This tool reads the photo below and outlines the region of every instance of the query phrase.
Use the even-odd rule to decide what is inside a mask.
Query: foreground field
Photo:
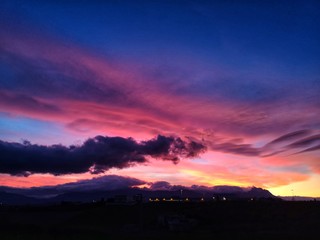
[[[79,240],[84,239],[319,239],[320,207],[320,202],[226,202],[204,203],[185,203],[176,202],[172,203],[149,203],[133,205],[106,205],[102,204],[46,206],[4,207],[0,207],[0,228],[2,240],[9,239],[75,239]]]

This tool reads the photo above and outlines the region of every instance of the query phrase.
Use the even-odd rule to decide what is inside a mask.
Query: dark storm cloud
[[[158,135],[157,139],[154,139],[144,142],[143,150],[145,154],[149,155],[156,158],[161,158],[165,160],[170,160],[176,163],[179,161],[179,157],[182,156],[188,158],[196,157],[199,153],[203,152],[206,148],[203,144],[195,142],[190,140],[187,142],[179,138],[175,138]]]
[[[109,137],[97,136],[86,141],[80,146],[70,146],[68,147],[60,145],[45,146],[32,144],[27,141],[23,143],[12,143],[0,141],[0,172],[15,175],[27,176],[34,173],[48,173],[56,175],[90,172],[93,174],[101,173],[111,168],[126,168],[133,165],[146,162],[148,157],[171,161],[176,164],[182,158],[187,158],[194,157],[207,149],[202,144],[191,141],[184,141],[179,138],[169,137],[158,135],[156,138],[138,143],[133,138]]]

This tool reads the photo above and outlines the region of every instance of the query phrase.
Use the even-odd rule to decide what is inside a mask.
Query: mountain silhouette
[[[100,190],[96,191],[85,191],[80,189],[77,191],[74,190],[65,192],[55,196],[42,198],[40,197],[42,196],[34,197],[23,195],[28,193],[27,189],[23,189],[23,194],[14,193],[10,193],[2,191],[0,193],[0,203],[8,205],[38,204],[51,204],[63,202],[72,202],[87,203],[101,201],[102,199],[107,200],[113,199],[118,196],[125,196],[128,200],[133,199],[134,196],[141,195],[144,201],[148,201],[148,199],[155,199],[157,198],[161,200],[164,198],[168,200],[172,198],[177,199],[202,199],[211,201],[214,199],[234,200],[255,199],[278,199],[265,189],[252,187],[253,188],[247,191],[221,191],[223,192],[206,190],[206,191],[188,189],[172,190],[151,190],[147,188],[127,188],[103,191]],[[34,193],[34,188],[29,190]],[[18,193],[18,189],[12,189]]]

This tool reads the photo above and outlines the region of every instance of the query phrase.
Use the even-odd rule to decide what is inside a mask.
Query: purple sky
[[[101,1],[31,1],[5,0],[0,3],[0,150],[0,185],[21,186],[37,186],[70,182],[93,177],[92,173],[100,175],[116,174],[140,179],[147,182],[167,181],[173,184],[229,185],[265,187],[275,194],[290,195],[293,189],[301,195],[320,196],[320,117],[320,21],[318,1]],[[88,139],[99,139],[94,144],[104,144],[97,160],[87,152]],[[118,151],[113,155],[114,143],[121,140]],[[151,151],[148,147],[150,143],[157,144]],[[194,146],[202,146],[194,155]],[[57,149],[63,151],[62,155],[55,153]],[[76,151],[85,152],[78,157]]]

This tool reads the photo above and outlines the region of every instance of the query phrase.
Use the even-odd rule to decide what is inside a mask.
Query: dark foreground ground
[[[224,202],[202,203],[189,203],[169,202],[167,203],[148,203],[132,205],[105,205],[101,204],[81,205],[67,205],[27,207],[0,207],[0,239],[4,240],[11,239],[18,240],[39,239],[75,239],[79,240],[88,239],[221,239],[320,239],[320,202]]]

